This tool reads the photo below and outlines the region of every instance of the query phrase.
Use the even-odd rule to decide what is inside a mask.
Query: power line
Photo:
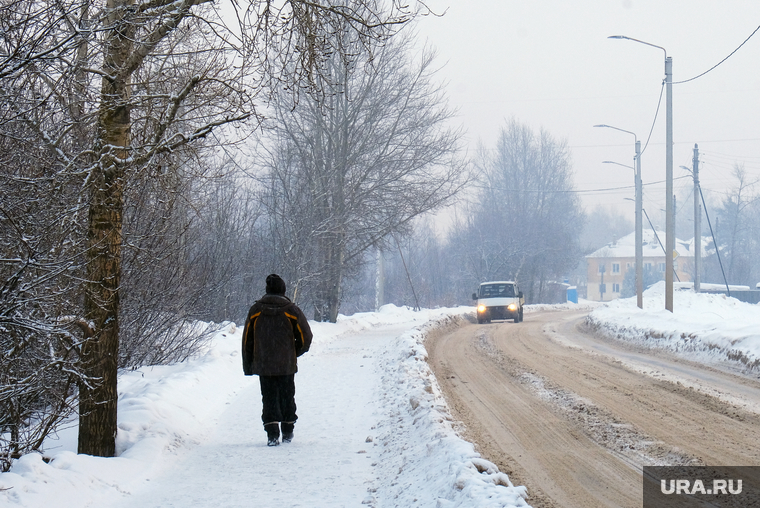
[[[733,51],[726,57],[711,68],[701,74],[690,79],[673,83],[671,84],[680,84],[695,80],[696,79],[703,76],[716,68],[738,51],[746,42],[760,30],[760,26],[758,26],[747,39],[743,42]],[[647,148],[651,139],[662,102],[662,97],[666,82],[663,80],[656,110],[648,136],[640,155],[643,155]]]
[[[736,156],[732,154],[726,154],[718,152],[707,151],[703,154],[718,158],[723,158],[733,160],[737,160]],[[740,160],[746,160],[753,159],[760,160],[760,157],[756,157],[742,156]],[[756,141],[755,139],[751,141]]]
[[[680,84],[689,82],[697,79],[705,75],[713,70],[723,63],[736,53],[742,46],[760,30],[760,25],[749,35],[745,41],[741,43],[738,47],[722,60],[712,67],[706,71],[692,78],[682,81],[672,83],[674,84]]]
[[[654,129],[661,105],[663,92],[665,88],[665,81],[663,81],[661,88],[660,97],[659,95],[658,103],[655,114],[646,143],[640,153],[642,156],[648,146]]]
[[[722,143],[745,142],[755,142],[760,141],[760,138],[744,138],[742,139],[723,139],[701,140],[700,143]],[[587,148],[623,147],[628,147],[630,144],[617,143],[619,144],[607,144],[585,145],[568,145],[567,147],[572,149]],[[693,141],[674,141],[673,145],[693,145]],[[657,143],[650,143],[656,146],[664,146],[666,142],[659,142]],[[499,148],[485,148],[489,151],[494,151]]]
[[[634,189],[634,185],[609,188],[577,190],[576,189],[556,190],[534,189],[522,189],[506,188],[481,184],[472,186],[476,188],[494,190],[504,192],[544,193],[550,194],[564,194],[573,193],[578,194],[602,192],[608,192]],[[665,180],[664,180],[641,184],[644,186],[651,186],[665,183]],[[689,175],[682,176],[674,178],[674,180],[678,180],[692,177]]]

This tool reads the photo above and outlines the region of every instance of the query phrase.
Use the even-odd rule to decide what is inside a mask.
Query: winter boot
[[[282,439],[283,443],[289,443],[292,441],[294,433],[294,422],[281,422],[282,435]]]
[[[276,422],[264,424],[264,427],[267,433],[268,440],[267,445],[270,446],[279,446],[279,437],[280,435],[279,424]]]

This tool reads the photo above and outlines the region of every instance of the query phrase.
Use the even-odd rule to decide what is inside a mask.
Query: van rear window
[[[480,298],[510,297],[515,297],[515,290],[513,284],[488,284],[486,285],[480,286]]]

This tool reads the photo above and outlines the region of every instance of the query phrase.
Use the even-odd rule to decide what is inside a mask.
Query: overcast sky
[[[480,142],[492,148],[501,127],[512,117],[536,130],[543,128],[553,136],[568,143],[572,156],[576,186],[588,211],[596,204],[611,205],[633,217],[633,203],[623,198],[633,198],[633,170],[601,162],[607,160],[633,165],[634,136],[610,129],[592,127],[596,124],[609,124],[635,133],[645,146],[654,122],[664,76],[664,51],[631,41],[608,39],[609,35],[624,35],[664,47],[673,60],[673,82],[683,81],[703,73],[734,51],[760,24],[760,0],[432,0],[425,2],[444,17],[426,17],[416,25],[420,37],[438,50],[439,78],[448,82],[449,103],[460,111],[458,119],[468,132],[468,143],[473,151]],[[689,177],[675,180],[676,195],[693,186],[690,175],[678,166],[691,166],[694,143],[699,143],[701,179],[706,199],[714,199],[733,185],[732,166],[741,163],[754,179],[760,178],[760,31],[723,64],[697,80],[673,86],[674,124],[674,177]],[[653,218],[665,203],[665,175],[665,92],[650,141],[642,156],[645,208]],[[677,204],[677,213],[693,214],[691,196]],[[597,192],[593,190],[621,188],[625,189]]]

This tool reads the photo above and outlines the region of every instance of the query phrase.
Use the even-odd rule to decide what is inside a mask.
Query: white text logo
[[[706,488],[702,480],[695,480],[693,484],[688,480],[683,479],[675,480],[664,480],[661,481],[661,492],[664,494],[704,494],[709,495],[726,494],[740,494],[742,490],[742,480],[740,479],[735,481],[731,479],[727,480],[721,479],[712,480],[712,488]]]

